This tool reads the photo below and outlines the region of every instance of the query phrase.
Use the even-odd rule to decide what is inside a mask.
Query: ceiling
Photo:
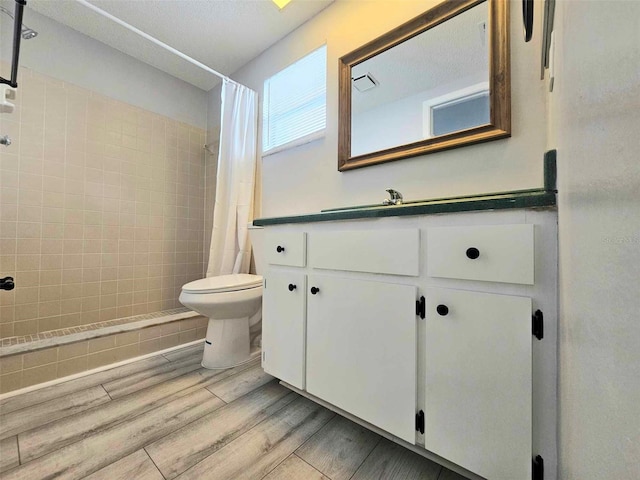
[[[282,38],[331,4],[335,0],[294,0],[281,11],[271,0],[89,0],[94,5],[225,75],[230,75]],[[154,67],[207,91],[219,83],[220,79],[181,59],[73,0],[30,0],[27,7],[68,26]],[[28,25],[28,11],[24,22]]]
[[[488,21],[488,9],[486,1],[451,19],[352,68],[352,79],[370,73],[380,84],[374,88],[364,92],[352,89],[352,112],[358,113],[423,92],[440,89],[466,79],[479,78],[489,81],[488,50],[486,32],[481,32],[480,25]]]

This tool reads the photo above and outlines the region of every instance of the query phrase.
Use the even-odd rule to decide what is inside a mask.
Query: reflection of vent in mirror
[[[483,82],[423,102],[423,134],[425,138],[430,138],[472,128],[490,123],[490,103],[489,86],[487,82]]]
[[[353,87],[360,92],[365,92],[374,88],[379,85],[379,82],[373,77],[371,73],[366,74],[353,79]]]

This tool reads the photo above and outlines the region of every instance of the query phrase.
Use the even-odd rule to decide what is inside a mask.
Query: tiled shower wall
[[[20,72],[16,112],[0,114],[0,135],[9,135],[14,143],[8,148],[0,147],[0,276],[14,276],[16,290],[0,293],[0,338],[86,324],[177,307],[180,288],[186,282],[202,277],[204,268],[204,220],[205,184],[214,182],[205,180],[204,130],[170,119],[23,68]]]

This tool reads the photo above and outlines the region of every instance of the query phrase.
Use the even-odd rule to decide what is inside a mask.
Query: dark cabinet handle
[[[13,277],[7,277],[0,279],[0,289],[5,290],[13,290],[15,287],[15,285]]]
[[[319,288],[315,287],[311,287],[310,291],[312,295],[316,295],[320,290]]]
[[[294,284],[289,284],[288,286],[288,290],[291,292],[295,290],[298,287]]]
[[[445,316],[448,315],[449,311],[449,308],[445,305],[441,304],[436,307],[436,309],[437,313],[441,316]]]
[[[276,249],[278,253],[281,253],[285,251],[285,247],[281,246],[277,246],[277,249]]]
[[[478,249],[474,247],[471,247],[466,250],[466,256],[470,259],[477,259],[480,255],[480,253]]]

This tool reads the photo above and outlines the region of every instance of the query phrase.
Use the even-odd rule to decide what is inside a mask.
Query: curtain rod
[[[146,39],[183,59],[192,64],[224,80],[240,85],[239,83],[187,55],[129,24],[94,5],[85,0],[75,0],[79,3],[110,20],[122,26],[136,34]]]
[[[14,20],[13,44],[10,79],[6,79],[0,76],[0,84],[7,84],[14,89],[18,87],[17,81],[19,61],[20,46],[22,30],[22,22],[24,6],[26,5],[26,0],[15,0],[15,14],[11,14],[3,8],[2,11],[8,13]],[[0,100],[4,101],[4,97]]]

